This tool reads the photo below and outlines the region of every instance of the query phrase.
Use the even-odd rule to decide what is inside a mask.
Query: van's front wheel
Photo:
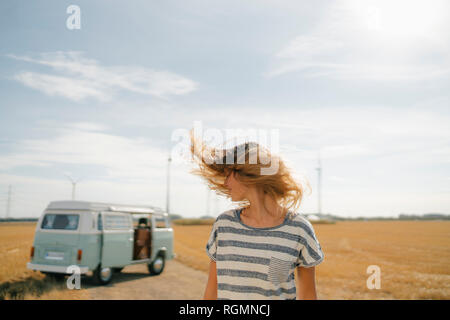
[[[158,255],[148,266],[149,273],[154,275],[158,275],[164,270],[165,264],[165,259],[164,255]]]
[[[113,268],[113,270],[115,273],[119,273],[125,268],[123,267],[119,267],[117,268]]]
[[[107,267],[103,267],[99,265],[97,269],[94,272],[94,279],[97,284],[104,285],[108,284],[112,279],[113,275],[113,271],[112,268]]]

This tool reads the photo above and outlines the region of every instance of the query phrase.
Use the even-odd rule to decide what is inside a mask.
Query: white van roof
[[[64,200],[59,201],[53,201],[48,204],[46,210],[54,210],[52,209],[61,210],[73,210],[96,211],[110,211],[125,212],[141,214],[151,214],[168,215],[160,208],[152,206],[130,205],[108,203],[104,203],[84,201]]]

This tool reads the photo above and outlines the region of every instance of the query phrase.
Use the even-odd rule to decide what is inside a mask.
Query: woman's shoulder
[[[298,212],[290,212],[290,220],[297,223],[306,223],[310,224],[309,220],[302,214]]]
[[[300,232],[303,233],[305,232],[311,236],[315,235],[314,234],[314,230],[313,226],[309,220],[302,214],[297,212],[293,212],[295,213],[292,213],[289,220],[288,221],[287,225],[291,226],[292,227],[297,227]]]
[[[225,211],[218,215],[215,222],[224,221],[232,221],[235,219],[236,215],[236,210],[239,210],[237,209],[229,209]]]

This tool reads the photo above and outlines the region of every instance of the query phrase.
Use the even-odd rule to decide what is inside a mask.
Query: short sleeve
[[[217,241],[217,219],[213,224],[208,241],[206,245],[206,251],[207,255],[213,260],[216,261]]]
[[[302,244],[296,263],[296,267],[312,267],[317,265],[321,263],[324,259],[324,254],[322,250],[321,246],[315,234],[314,229],[312,225],[309,221],[305,220],[301,225],[302,229],[300,240]]]

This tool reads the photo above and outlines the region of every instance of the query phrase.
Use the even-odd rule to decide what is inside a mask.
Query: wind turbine
[[[67,173],[64,173],[65,176],[71,181],[72,185],[72,200],[75,200],[75,194],[76,184],[81,180],[80,178],[77,180],[73,179],[72,176]]]

